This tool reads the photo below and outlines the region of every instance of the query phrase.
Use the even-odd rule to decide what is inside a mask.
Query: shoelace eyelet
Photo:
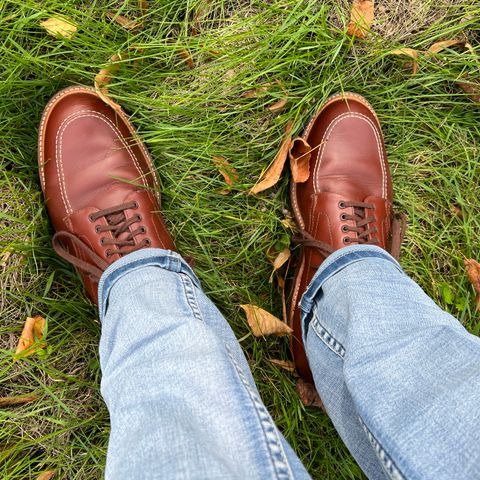
[[[343,212],[340,216],[340,220],[342,221],[346,221],[346,214],[344,213]]]
[[[100,244],[103,245],[105,245],[105,242],[106,238],[104,237],[103,236],[100,240]]]
[[[141,234],[145,234],[146,232],[146,228],[142,226],[141,228],[140,226],[140,232]]]
[[[93,214],[89,214],[88,217],[90,221],[90,222],[94,222],[96,220],[93,218]]]
[[[139,214],[137,214],[136,217],[137,221],[142,221],[142,216]]]
[[[343,232],[345,233],[349,231],[348,226],[344,225],[342,227],[342,232]]]
[[[96,225],[95,227],[95,231],[96,233],[100,233],[100,225]]]
[[[352,243],[350,241],[350,238],[348,237],[344,237],[343,239],[343,243],[346,244]]]
[[[105,257],[110,257],[112,256],[112,252],[110,250],[106,250],[105,255],[107,256]]]
[[[134,203],[132,207],[134,209],[138,209],[139,206],[137,201],[134,201]]]
[[[151,244],[151,240],[147,238],[146,240],[145,238],[145,244],[146,246],[150,246]]]
[[[344,201],[339,201],[338,203],[338,207],[341,209],[347,208],[345,207],[345,203]]]

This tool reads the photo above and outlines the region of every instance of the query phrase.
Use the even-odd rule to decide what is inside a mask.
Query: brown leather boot
[[[149,154],[123,111],[115,109],[103,102],[93,89],[82,87],[71,87],[61,91],[52,98],[45,108],[40,125],[38,159],[41,184],[50,218],[56,232],[52,241],[55,252],[74,265],[80,273],[89,297],[96,303],[99,278],[108,265],[125,255],[141,248],[154,247],[173,250],[174,246],[160,213],[158,181]]]
[[[364,98],[357,94],[346,93],[332,96],[310,122],[301,137],[294,140],[290,152],[291,161],[307,173],[300,181],[291,183],[291,196],[292,208],[299,231],[298,242],[302,246],[292,288],[289,312],[290,324],[294,331],[291,347],[297,370],[301,377],[309,383],[314,383],[302,342],[299,301],[319,266],[329,254],[348,245],[367,244],[377,245],[398,256],[404,224],[394,217],[392,207],[392,184],[380,125],[374,110]]]

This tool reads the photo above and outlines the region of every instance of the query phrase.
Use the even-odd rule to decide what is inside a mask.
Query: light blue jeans
[[[106,479],[309,479],[308,473],[276,427],[259,396],[246,359],[228,323],[204,293],[194,273],[177,253],[156,249],[146,249],[132,253],[111,265],[101,279],[99,291],[102,332],[100,355],[103,374],[102,391],[111,416],[111,430],[106,471]],[[383,250],[372,246],[353,246],[335,252],[322,264],[301,301],[305,345],[317,388],[339,434],[369,479],[397,479],[472,480],[480,477],[480,339],[469,334],[455,318],[440,309],[401,269],[397,262]]]

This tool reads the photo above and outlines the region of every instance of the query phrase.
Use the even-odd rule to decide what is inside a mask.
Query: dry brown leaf
[[[42,342],[45,323],[45,319],[39,315],[34,317],[27,317],[16,350],[15,354],[23,357],[31,355],[39,348],[43,347],[44,343]]]
[[[0,397],[0,407],[19,405],[25,404],[28,403],[35,401],[39,399],[39,395],[33,395],[29,396],[7,397]]]
[[[49,470],[51,471],[46,471],[42,473],[38,476],[36,480],[51,480],[54,476],[56,472],[53,470]]]
[[[250,193],[256,194],[273,186],[279,181],[285,163],[287,158],[291,142],[291,136],[292,124],[290,121],[286,126],[284,139],[276,156],[270,167],[261,175],[258,182],[250,189]]]
[[[435,43],[428,49],[427,54],[435,54],[440,52],[445,49],[455,45],[462,44],[466,45],[465,44],[465,40],[459,39],[451,39],[453,40],[440,41]]]
[[[316,407],[320,408],[325,412],[325,408],[321,399],[313,384],[307,382],[300,378],[296,383],[296,389],[302,402],[305,406]]]
[[[126,17],[122,15],[115,14],[114,12],[108,11],[106,14],[107,17],[112,20],[116,22],[120,25],[128,30],[140,29],[143,28],[143,23],[139,21],[129,19]]]
[[[402,48],[394,50],[390,52],[389,53],[393,55],[402,56],[402,55],[407,56],[413,59],[412,66],[412,75],[416,75],[418,71],[418,55],[419,55],[417,50],[411,48],[405,47],[406,48]]]
[[[122,57],[120,54],[115,54],[111,56],[109,65],[105,68],[100,70],[100,72],[95,76],[94,83],[95,88],[96,92],[104,102],[111,106],[115,110],[120,112],[121,108],[118,104],[108,97],[108,89],[107,85],[110,83],[113,78],[114,74],[118,71]]]
[[[347,34],[361,38],[364,38],[369,32],[374,20],[374,0],[354,0],[352,5],[350,21],[347,28]]]
[[[289,249],[290,248],[285,248],[275,256],[271,262],[273,266],[273,270],[270,277],[270,283],[272,282],[274,274],[290,259],[291,253]],[[268,256],[269,252],[267,252]]]
[[[10,259],[12,252],[7,250],[0,256],[0,267],[6,267],[7,264],[9,259]]]
[[[52,17],[44,21],[40,22],[40,24],[47,32],[49,34],[57,38],[71,38],[77,31],[77,27],[74,21],[67,17],[55,16],[57,17]]]
[[[257,306],[248,304],[240,305],[240,306],[245,312],[247,319],[247,321],[251,329],[254,336],[275,335],[288,335],[292,333],[292,329],[285,323],[268,312]]]
[[[192,58],[190,54],[187,49],[181,49],[179,53],[182,58],[183,58],[190,69],[194,69],[195,66]]]
[[[283,108],[284,108],[288,101],[288,99],[289,98],[285,97],[276,102],[268,107],[267,106],[268,110],[269,110],[273,112],[280,110]]]
[[[216,167],[225,180],[226,183],[230,186],[234,185],[238,180],[238,174],[225,157],[221,156],[213,156],[212,159]]]
[[[269,359],[270,362],[275,365],[283,369],[292,373],[295,372],[295,366],[293,362],[292,361],[288,361],[276,359]]]
[[[463,212],[461,208],[456,204],[453,204],[451,207],[451,213],[463,219]]]
[[[139,0],[138,4],[141,15],[141,16],[145,16],[147,14],[148,8],[148,1],[146,0]]]
[[[457,82],[460,88],[466,93],[467,93],[469,98],[473,101],[477,103],[480,103],[480,84],[476,83],[467,82],[463,82],[459,81],[460,82]]]
[[[476,302],[477,310],[480,310],[480,264],[476,260],[472,259],[465,259],[464,264],[466,269],[467,275],[476,293]]]
[[[292,141],[289,151],[290,167],[292,179],[295,183],[302,183],[307,181],[310,175],[310,166],[311,154],[314,149],[302,138],[299,137]]]

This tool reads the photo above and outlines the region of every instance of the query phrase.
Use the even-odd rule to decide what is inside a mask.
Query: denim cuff
[[[386,250],[374,245],[354,245],[337,250],[324,261],[319,268],[304,293],[300,302],[300,306],[302,313],[303,335],[306,336],[310,315],[313,305],[318,293],[326,281],[331,277],[351,264],[364,260],[371,259],[381,259],[392,263],[403,273],[401,266]]]
[[[117,281],[125,275],[146,266],[156,266],[174,272],[188,275],[196,287],[201,288],[199,281],[192,269],[184,259],[177,252],[156,248],[148,248],[135,251],[125,256],[111,264],[104,272],[100,278],[98,290],[100,320],[102,320],[106,312],[110,290]]]

